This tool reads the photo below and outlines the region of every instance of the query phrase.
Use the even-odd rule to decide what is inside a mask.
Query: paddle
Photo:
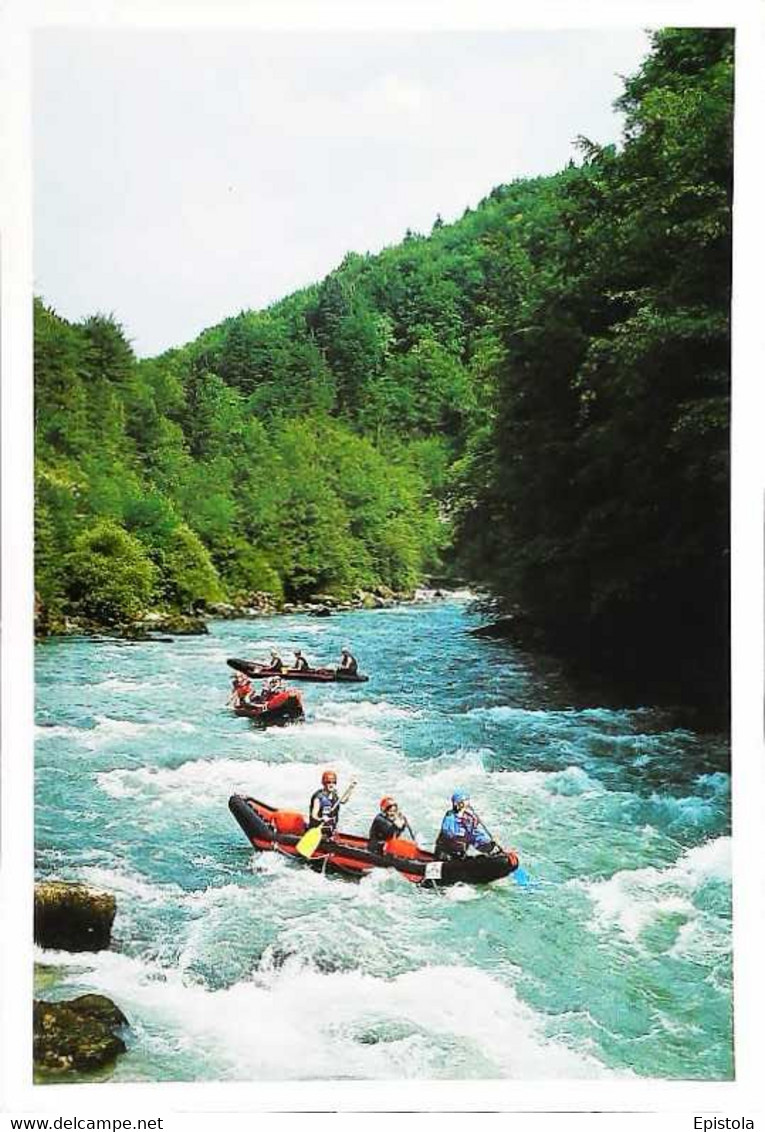
[[[323,835],[323,829],[322,825],[310,827],[295,846],[296,852],[307,859],[311,858],[318,847]],[[330,815],[336,811],[340,805],[345,804],[348,800],[356,784],[356,780],[352,780],[349,786],[342,797],[333,805],[330,811]]]
[[[529,883],[530,879],[526,871],[519,865],[511,874],[514,880],[522,887],[526,887]],[[471,810],[478,823],[493,842],[504,853],[508,852],[499,843],[478,814],[471,807]]]
[[[311,858],[313,854],[318,847],[323,835],[323,830],[321,824],[310,828],[301,838],[296,845],[296,852],[307,859]]]

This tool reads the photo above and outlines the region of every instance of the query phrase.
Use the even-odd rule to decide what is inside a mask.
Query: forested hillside
[[[502,185],[453,225],[440,222],[375,256],[351,254],[326,279],[262,311],[241,313],[156,359],[137,361],[115,319],[98,315],[73,326],[37,301],[35,315],[37,478],[37,584],[43,623],[73,613],[106,623],[124,621],[153,605],[180,607],[266,591],[281,599],[375,587],[410,588],[426,573],[454,566],[524,611],[554,644],[586,654],[592,662],[639,672],[651,656],[702,685],[721,687],[727,640],[729,293],[732,172],[732,35],[726,31],[689,29],[659,32],[640,72],[624,84],[625,137],[618,150],[581,141],[581,162],[554,176]]]

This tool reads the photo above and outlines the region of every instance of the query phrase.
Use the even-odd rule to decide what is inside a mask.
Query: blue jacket
[[[472,845],[477,847],[489,843],[491,839],[478,822],[475,816],[469,811],[463,810],[459,813],[452,809],[445,814],[441,826],[441,835],[465,848]]]

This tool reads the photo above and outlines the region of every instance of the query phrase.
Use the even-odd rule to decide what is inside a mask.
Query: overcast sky
[[[258,308],[327,274],[350,251],[374,251],[401,239],[407,227],[427,233],[437,215],[454,220],[501,182],[560,169],[575,154],[573,142],[580,133],[602,143],[619,139],[621,123],[611,104],[621,91],[620,75],[633,73],[648,48],[644,31],[616,29],[589,32],[279,33],[250,29],[214,31],[40,30],[34,40],[35,292],[73,321],[98,311],[115,313],[141,357],[190,340],[203,329],[242,309]]]

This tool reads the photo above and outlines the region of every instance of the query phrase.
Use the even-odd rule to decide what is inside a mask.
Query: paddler
[[[273,676],[266,679],[263,683],[260,697],[262,701],[266,702],[270,699],[284,690],[283,682],[280,676]]]
[[[300,649],[295,649],[294,652],[295,660],[293,664],[293,669],[297,671],[306,671],[310,669],[310,665]]]
[[[369,851],[373,853],[382,853],[385,842],[392,838],[398,838],[407,829],[411,836],[411,829],[406,818],[399,810],[398,804],[394,798],[389,796],[384,796],[380,802],[380,808],[370,827],[368,838]]]
[[[265,667],[277,674],[281,674],[284,669],[283,661],[276,650],[272,649],[270,652],[270,663]]]
[[[354,676],[358,674],[358,662],[346,646],[341,651],[341,659],[338,667],[338,671],[346,675],[352,675]]]
[[[347,802],[356,784],[356,780],[352,780],[341,798],[338,794],[337,787],[337,774],[332,770],[324,770],[321,779],[321,788],[312,795],[309,805],[309,829],[320,825],[325,836],[331,836],[338,824],[340,807]]]
[[[470,807],[470,796],[466,791],[456,790],[451,796],[452,807],[444,816],[435,846],[435,854],[440,860],[464,857],[470,847],[482,854],[491,854],[497,850],[497,846]]]
[[[228,701],[229,705],[240,705],[246,702],[252,691],[252,686],[248,677],[244,673],[237,672],[232,679],[232,690]]]

